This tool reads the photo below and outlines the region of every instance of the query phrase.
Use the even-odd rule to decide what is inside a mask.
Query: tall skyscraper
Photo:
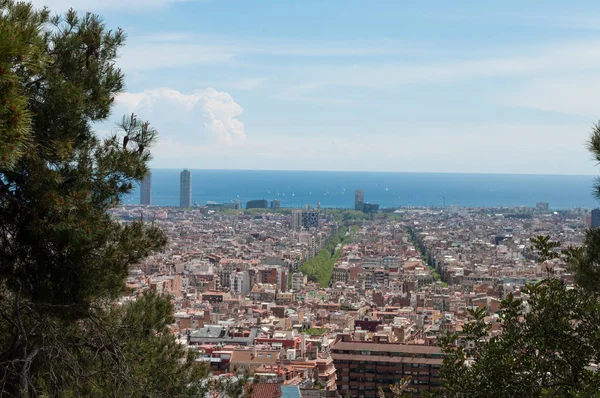
[[[591,212],[591,227],[594,228],[599,228],[600,226],[600,209],[593,209]]]
[[[293,209],[292,211],[291,218],[291,222],[290,226],[292,230],[298,231],[301,229],[302,225],[302,213],[303,213],[301,209]]]
[[[192,201],[192,176],[189,170],[185,169],[180,173],[180,207],[186,208],[191,207]]]
[[[364,207],[364,191],[362,190],[355,190],[355,210],[359,211],[363,211]]]
[[[151,172],[148,172],[141,182],[140,193],[140,204],[143,205],[151,205],[152,198],[151,191]]]

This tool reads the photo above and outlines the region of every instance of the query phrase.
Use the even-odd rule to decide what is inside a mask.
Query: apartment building
[[[410,387],[418,391],[439,389],[440,383],[439,372],[443,361],[442,353],[439,347],[431,346],[390,343],[387,336],[375,335],[372,341],[353,341],[351,334],[338,334],[337,339],[331,349],[331,353],[337,373],[337,385],[338,393],[344,397],[379,397],[377,388],[382,387],[386,398],[395,396],[388,386],[407,378],[412,378]]]

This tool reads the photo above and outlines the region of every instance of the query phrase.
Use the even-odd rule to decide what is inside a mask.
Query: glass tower
[[[186,208],[191,207],[192,191],[192,176],[189,170],[185,169],[180,173],[180,207]]]

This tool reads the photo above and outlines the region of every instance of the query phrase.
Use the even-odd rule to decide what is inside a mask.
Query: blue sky
[[[154,151],[153,167],[196,168],[331,170],[578,174],[596,174],[595,165],[585,147],[592,126],[600,117],[600,3],[593,1],[439,1],[417,2],[370,0],[206,0],[202,1],[160,0],[35,0],[36,5],[47,5],[57,12],[72,7],[101,14],[109,27],[123,27],[129,36],[119,62],[127,77],[127,92],[118,98],[113,120],[133,110],[160,130],[161,140]],[[99,132],[112,129],[113,123],[98,125]]]

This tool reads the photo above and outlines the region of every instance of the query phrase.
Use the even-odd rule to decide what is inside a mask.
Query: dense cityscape
[[[165,0],[124,1],[0,0],[0,398],[501,398],[600,397],[600,208],[600,178],[600,124],[595,103],[598,62],[597,2],[469,2],[331,1]]]
[[[412,392],[439,389],[443,356],[437,341],[443,332],[461,332],[471,308],[485,309],[491,336],[501,332],[498,316],[501,302],[509,294],[519,297],[523,288],[548,276],[548,272],[570,284],[573,278],[562,259],[539,262],[529,239],[544,234],[561,243],[555,250],[582,245],[586,227],[600,225],[600,211],[580,209],[553,212],[548,203],[540,202],[533,208],[411,208],[379,209],[377,205],[364,203],[365,192],[356,189],[354,209],[342,210],[310,208],[285,210],[277,201],[251,200],[243,210],[241,204],[190,206],[191,178],[188,170],[181,173],[181,207],[151,207],[151,188],[141,188],[140,205],[128,205],[111,211],[123,223],[142,218],[160,227],[169,236],[168,248],[131,267],[127,285],[132,291],[129,301],[146,289],[170,295],[175,307],[175,322],[171,329],[181,343],[200,354],[197,360],[209,364],[213,377],[249,374],[255,378],[253,397],[301,396],[306,397],[393,397],[392,385],[406,379]],[[326,259],[318,264],[327,274],[316,274],[309,266],[318,256]]]

